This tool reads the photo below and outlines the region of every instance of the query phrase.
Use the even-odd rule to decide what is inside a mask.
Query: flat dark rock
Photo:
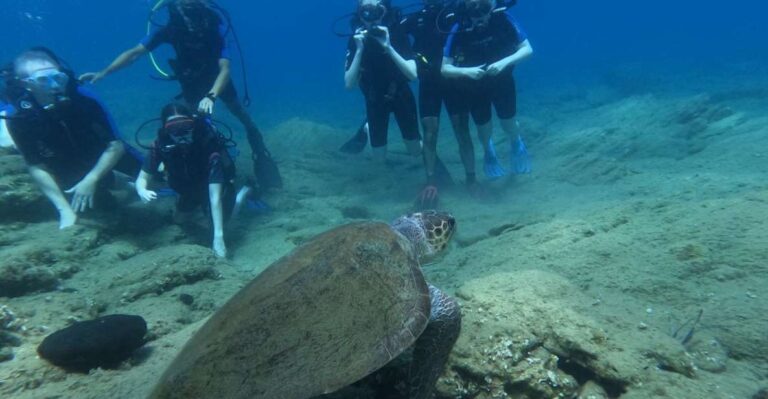
[[[45,338],[38,348],[38,354],[53,364],[69,371],[86,373],[90,370],[96,368],[115,368],[130,357],[133,352],[144,345],[147,328],[145,320],[141,316],[119,315],[111,315],[93,320],[76,323],[52,334]]]

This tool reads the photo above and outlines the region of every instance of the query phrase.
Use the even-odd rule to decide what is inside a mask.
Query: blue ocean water
[[[642,2],[615,1],[520,0],[512,12],[530,37],[536,55],[516,69],[521,116],[532,120],[532,150],[548,154],[535,159],[534,174],[509,184],[512,200],[499,204],[475,203],[458,194],[449,194],[446,201],[461,218],[461,249],[427,277],[452,289],[498,269],[536,279],[528,270],[552,270],[585,292],[583,316],[619,320],[610,330],[642,339],[647,329],[689,331],[684,322],[706,307],[699,347],[716,353],[713,343],[724,342],[735,354],[724,379],[737,374],[740,379],[710,397],[748,397],[766,385],[766,361],[744,355],[767,341],[764,306],[765,262],[763,214],[766,192],[764,151],[740,140],[756,140],[763,120],[746,118],[731,102],[691,96],[721,93],[715,86],[727,80],[730,93],[739,90],[767,94],[768,24],[764,23],[768,2],[743,0],[730,3],[649,0]],[[346,39],[332,35],[332,21],[354,10],[354,0],[334,0],[281,2],[218,0],[230,12],[242,43],[253,102],[250,111],[272,144],[281,138],[269,137],[280,123],[296,118],[331,126],[339,131],[339,144],[357,127],[365,110],[359,90],[344,90],[343,73]],[[335,159],[336,154],[319,154],[316,159],[285,162],[291,177],[309,175],[307,181],[291,182],[276,207],[275,226],[252,225],[234,245],[237,266],[266,266],[293,247],[327,227],[357,218],[390,218],[407,206],[422,183],[422,169],[407,169],[413,173],[393,185],[382,173],[380,185],[361,174],[368,170],[367,160]],[[7,61],[26,47],[44,45],[59,53],[78,72],[100,70],[122,51],[136,45],[146,33],[148,15],[154,0],[4,0],[0,24],[6,31],[0,53],[0,61]],[[127,136],[140,122],[157,116],[159,108],[178,92],[176,83],[153,80],[155,72],[146,58],[93,87],[108,104]],[[467,299],[469,336],[481,337],[486,286],[484,282]],[[643,353],[630,368],[650,367],[685,374],[686,368],[654,353]],[[587,108],[607,103],[609,109],[563,117],[556,100],[561,96],[571,111],[579,101]],[[609,83],[621,95],[595,104],[582,93]],[[462,180],[458,154],[445,151],[447,161]],[[503,276],[498,279],[512,288],[536,284]],[[406,187],[408,198],[390,198],[391,186]],[[646,127],[655,135],[668,134],[667,140],[643,140]],[[635,339],[621,335],[606,340],[619,346]],[[233,68],[238,89],[243,85],[238,63]],[[174,295],[158,296],[163,305],[177,302]],[[157,53],[162,64],[170,55],[166,49]],[[344,189],[325,182],[333,178],[345,184]],[[724,373],[713,360],[708,372]],[[659,345],[643,341],[638,347],[654,349]],[[446,123],[441,134],[453,145]],[[501,299],[495,306],[514,314]],[[648,92],[665,93],[651,99],[641,96]],[[706,374],[691,385],[708,384]],[[51,321],[56,329],[64,322],[58,318]],[[16,309],[30,305],[16,301]]]
[[[714,72],[737,63],[765,63],[768,55],[765,39],[768,35],[768,26],[757,16],[766,14],[768,7],[764,2],[745,0],[729,3],[707,2],[687,0],[675,2],[652,0],[639,2],[593,1],[521,1],[512,11],[529,35],[535,50],[535,58],[518,70],[521,90],[538,85],[555,85],[596,76],[621,64],[639,64],[647,74],[674,74],[693,66]],[[362,110],[359,94],[343,90],[343,63],[346,41],[331,34],[331,24],[334,19],[354,10],[355,1],[330,1],[256,2],[221,0],[221,5],[230,10],[241,39],[254,100],[252,111],[261,123],[270,125],[295,116],[342,126],[355,125]],[[154,2],[142,0],[103,1],[93,0],[3,0],[4,11],[0,16],[0,24],[6,32],[0,52],[0,59],[9,60],[16,52],[33,45],[46,45],[57,51],[79,71],[101,69],[121,51],[135,45],[144,36],[148,13]],[[130,105],[135,99],[110,97],[110,89],[129,87],[150,90],[174,90],[172,84],[161,84],[149,78],[152,70],[148,62],[142,61],[136,66],[112,77],[98,90],[114,104]],[[394,1],[401,5],[413,4],[405,1]]]

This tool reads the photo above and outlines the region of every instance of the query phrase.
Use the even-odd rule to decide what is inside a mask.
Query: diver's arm
[[[135,47],[126,51],[121,54],[106,68],[100,72],[92,73],[88,73],[81,75],[80,80],[95,83],[113,73],[130,65],[149,52],[143,44],[140,44]]]
[[[125,153],[125,145],[120,141],[115,140],[110,142],[106,150],[104,151],[94,167],[84,178],[71,188],[64,192],[68,194],[72,194],[72,199],[71,204],[75,212],[82,212],[89,208],[93,208],[94,204],[94,198],[99,181],[112,171],[114,167],[119,161]]]
[[[148,203],[156,199],[157,197],[157,193],[153,191],[147,189],[150,180],[152,176],[148,173],[142,170],[136,180],[135,185],[136,191],[138,195],[143,202]]]
[[[222,193],[223,189],[222,184],[216,183],[212,184],[209,184],[209,196],[212,222],[213,226],[213,249],[216,256],[221,257],[226,257],[226,247],[224,242],[223,223],[223,216]]]
[[[530,57],[533,53],[533,50],[529,40],[526,40],[520,44],[515,52],[507,57],[488,66],[487,70],[489,74],[494,75],[502,72],[511,66],[515,65]]]
[[[345,72],[345,88],[350,89],[357,87],[360,81],[361,73],[362,56],[364,49],[363,39],[364,37],[362,33],[358,32],[354,37],[356,45],[355,54],[351,63],[347,70]]]
[[[385,30],[385,34],[384,38],[377,38],[385,49],[387,53],[394,62],[398,68],[406,77],[410,81],[417,79],[417,65],[415,60],[407,60],[392,46],[390,34],[388,27],[380,27],[379,29]]]
[[[89,179],[94,182],[98,182],[108,174],[117,164],[125,154],[125,145],[122,141],[114,140],[109,143],[107,149],[102,154],[96,164],[83,180]]]
[[[70,227],[76,223],[77,217],[69,202],[68,202],[61,189],[56,182],[54,178],[49,172],[38,166],[29,166],[29,172],[32,178],[44,194],[57,210],[60,216],[60,229],[64,229]]]
[[[417,65],[415,60],[407,60],[402,57],[392,46],[388,46],[388,53],[395,63],[400,71],[411,81],[417,79]]]
[[[469,78],[475,80],[482,78],[485,75],[485,71],[482,66],[474,67],[458,67],[452,64],[454,62],[452,58],[444,57],[442,63],[441,72],[442,76],[449,79],[460,78]]]
[[[211,90],[210,93],[217,97],[222,93],[227,85],[230,81],[231,75],[231,68],[229,59],[223,58],[219,60],[219,73]]]
[[[223,58],[219,60],[219,72],[213,86],[207,95],[203,98],[201,100],[198,105],[198,111],[204,114],[212,114],[214,110],[215,100],[225,89],[229,83],[231,77],[230,60]]]

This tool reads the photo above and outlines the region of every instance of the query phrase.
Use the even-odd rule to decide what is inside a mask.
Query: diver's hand
[[[358,29],[355,33],[354,38],[356,46],[356,51],[360,52],[364,50],[364,46],[365,32],[363,29]]]
[[[219,258],[226,258],[227,254],[227,249],[224,240],[223,236],[214,236],[212,248],[215,256]]]
[[[379,29],[385,32],[383,36],[379,35],[374,37],[382,46],[383,48],[387,50],[391,49],[390,33],[389,32],[388,28],[384,26],[378,26],[378,27],[374,29]]]
[[[506,63],[502,61],[499,61],[489,65],[485,70],[488,75],[491,76],[496,76],[503,72],[507,67],[507,63]]]
[[[468,78],[474,80],[478,80],[482,79],[485,75],[487,71],[483,69],[483,65],[479,67],[473,67],[463,68],[462,71],[463,75]]]
[[[138,195],[142,201],[142,202],[147,203],[157,199],[157,194],[156,192],[151,190],[147,190],[146,188],[141,188],[137,187],[136,190]]]
[[[93,208],[94,204],[94,197],[97,185],[97,181],[87,177],[76,185],[68,190],[64,192],[73,195],[71,202],[71,206],[74,212],[77,213],[83,212],[89,208]]]
[[[201,114],[209,115],[213,113],[215,103],[211,98],[207,97],[204,97],[200,102],[198,106],[198,112],[203,113]]]
[[[107,75],[103,72],[97,72],[95,73],[86,73],[82,74],[79,78],[80,81],[87,83],[95,84],[99,81],[103,79]]]
[[[70,206],[66,208],[59,211],[60,216],[60,220],[59,229],[64,230],[72,227],[76,224],[77,220],[77,216]]]

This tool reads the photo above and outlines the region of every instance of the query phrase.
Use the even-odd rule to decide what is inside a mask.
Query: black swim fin
[[[279,171],[277,165],[268,152],[265,152],[260,155],[254,156],[254,173],[258,187],[262,192],[273,188],[279,189],[283,187],[283,181]]]
[[[354,136],[343,145],[339,150],[342,152],[350,154],[358,154],[364,150],[368,142],[368,125],[365,121],[360,127]]]

